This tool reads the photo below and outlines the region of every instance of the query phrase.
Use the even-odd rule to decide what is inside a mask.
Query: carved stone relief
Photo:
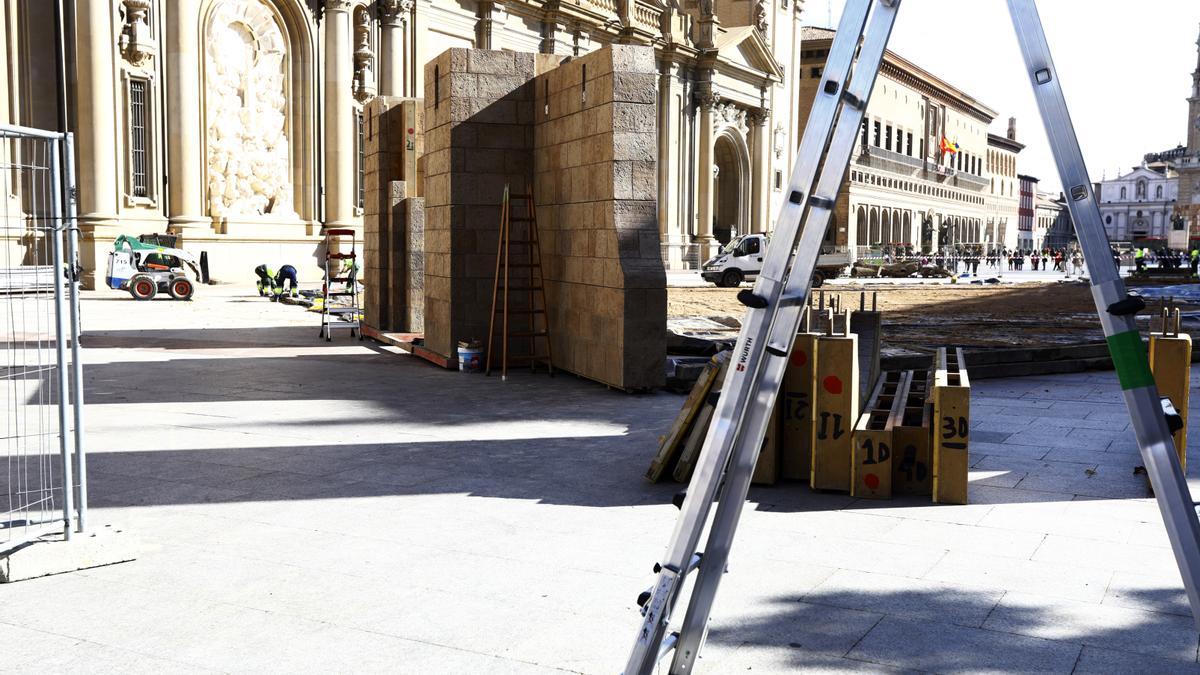
[[[150,0],[124,0],[123,5],[125,20],[119,39],[119,47],[122,54],[132,65],[138,66],[145,65],[157,54],[157,44],[153,37],[153,32],[148,21],[148,15],[151,5]]]
[[[206,137],[208,203],[210,214],[220,217],[255,216],[298,217],[294,211],[287,119],[287,44],[274,14],[261,0],[223,0],[213,9],[205,41]]]
[[[364,103],[374,97],[376,93],[376,87],[374,67],[375,55],[371,43],[371,19],[365,8],[361,7],[355,13],[355,20],[354,31],[356,47],[354,53],[354,60],[355,68],[353,80],[353,95],[360,103]]]

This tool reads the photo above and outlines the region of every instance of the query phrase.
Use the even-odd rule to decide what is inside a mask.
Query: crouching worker
[[[276,300],[289,292],[291,297],[298,297],[299,293],[298,286],[297,271],[293,266],[285,264],[280,269],[274,279],[274,291]]]
[[[258,278],[256,286],[260,297],[266,297],[273,291],[275,284],[274,275],[271,269],[266,264],[261,264],[254,269],[255,273]]]

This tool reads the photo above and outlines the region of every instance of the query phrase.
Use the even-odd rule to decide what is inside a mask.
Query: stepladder
[[[681,511],[663,557],[654,563],[655,582],[637,598],[643,616],[623,672],[645,674],[657,672],[659,663],[670,657],[669,673],[684,674],[696,671],[717,591],[726,569],[736,530],[810,289],[810,282],[902,0],[847,0],[827,59],[775,225],[774,235],[755,286],[737,294],[746,310],[722,394],[718,400],[688,490],[675,501]],[[1200,527],[1134,316],[1146,306],[1140,298],[1128,295],[1113,259],[1096,200],[1034,0],[1007,0],[1010,15],[1067,200],[1067,206],[1090,272],[1091,289],[1135,433],[1195,618],[1200,626]]]
[[[321,328],[319,336],[331,342],[333,329],[348,329],[351,335],[363,339],[361,331],[361,312],[357,278],[359,269],[356,236],[355,230],[348,228],[332,228],[324,231],[324,277],[321,316]]]
[[[542,364],[552,376],[554,371],[550,328],[536,212],[531,185],[522,193],[513,193],[506,184],[501,201],[499,234],[487,346],[486,375],[497,369],[506,380],[510,364],[528,366],[532,371]],[[522,205],[514,209],[514,201]]]

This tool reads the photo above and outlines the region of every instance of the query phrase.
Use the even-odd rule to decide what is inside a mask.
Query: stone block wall
[[[413,314],[420,315],[424,297],[412,289],[423,289],[419,232],[423,227],[423,219],[413,223],[413,214],[421,215],[420,200],[412,195],[421,182],[415,175],[415,160],[422,144],[419,122],[420,100],[381,96],[373,99],[364,108],[364,221],[362,254],[363,308],[366,325],[382,331],[421,331],[421,325],[413,323]],[[418,228],[417,249],[414,245],[412,229]]]
[[[425,66],[425,131],[426,153],[423,158],[425,181],[425,348],[452,359],[456,357],[458,340],[487,340],[499,229],[500,205],[506,183],[522,190],[532,174],[533,125],[531,81],[535,74],[538,54],[453,48],[443,53]]]
[[[664,384],[666,292],[657,213],[656,71],[653,48],[646,46],[614,45],[567,62],[538,76],[534,83],[535,121],[534,182],[555,365],[577,374],[624,389],[650,388]]]
[[[425,190],[425,347],[453,359],[459,340],[487,338],[499,232],[499,209],[505,184],[520,193],[531,180],[537,205],[543,269],[555,366],[625,390],[660,386],[664,380],[666,293],[656,205],[656,70],[652,47],[615,45],[563,63],[564,57],[502,51],[450,49],[426,66],[424,186]],[[524,202],[513,203],[514,215],[523,215]],[[514,238],[522,238],[523,226],[514,222]],[[513,262],[522,262],[516,246]]]

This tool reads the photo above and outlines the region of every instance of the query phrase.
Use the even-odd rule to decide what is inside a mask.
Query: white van
[[[762,268],[769,236],[764,234],[746,234],[732,240],[722,248],[716,256],[704,263],[701,274],[703,279],[720,287],[734,288],[738,286],[744,281],[754,281]],[[822,254],[819,258],[812,280],[812,288],[820,287],[826,279],[839,276],[849,263],[847,254]]]

